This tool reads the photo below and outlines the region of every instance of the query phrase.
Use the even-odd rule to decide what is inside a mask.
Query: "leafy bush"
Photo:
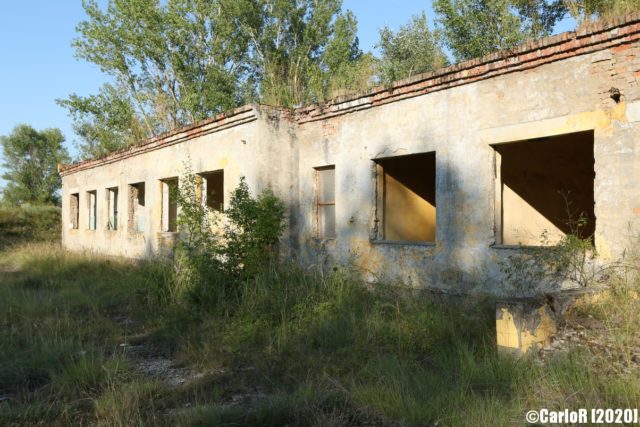
[[[180,211],[178,218],[178,225],[181,231],[181,237],[174,254],[175,276],[171,293],[173,300],[188,296],[191,303],[201,306],[218,306],[222,303],[229,305],[230,299],[237,298],[237,285],[252,278],[258,272],[270,264],[277,255],[278,240],[284,229],[284,205],[273,193],[270,189],[266,189],[256,197],[251,196],[245,177],[241,177],[238,187],[232,192],[228,208],[224,214],[213,211],[199,200],[198,179],[187,162],[180,180],[180,185],[175,194]],[[222,215],[226,218],[224,226],[220,227]]]
[[[228,273],[232,276],[240,279],[249,277],[277,255],[277,243],[284,229],[284,205],[268,188],[255,198],[251,196],[246,180],[242,177],[238,186],[231,196],[229,208],[226,213],[229,221],[225,228],[224,234],[225,246],[222,252],[226,259],[224,265]]]

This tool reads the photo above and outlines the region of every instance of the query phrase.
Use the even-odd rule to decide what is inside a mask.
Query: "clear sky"
[[[66,137],[70,152],[74,155],[73,143],[77,138],[73,132],[70,119],[66,111],[55,103],[55,99],[64,98],[74,92],[80,95],[95,94],[106,79],[97,66],[76,59],[70,42],[76,36],[75,27],[85,17],[80,0],[19,0],[4,2],[0,19],[0,135],[8,135],[16,124],[27,123],[38,129],[53,127],[60,128]],[[395,29],[409,21],[411,16],[425,10],[430,20],[433,16],[430,0],[344,0],[343,8],[352,10],[358,19],[360,44],[363,51],[372,50],[377,40],[379,28],[385,25]],[[560,23],[557,31],[571,30],[571,22]]]

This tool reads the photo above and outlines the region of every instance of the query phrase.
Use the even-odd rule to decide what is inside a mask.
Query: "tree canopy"
[[[82,158],[99,156],[171,129],[189,124],[245,103],[256,102],[278,106],[293,107],[326,100],[337,95],[361,91],[381,82],[387,83],[447,65],[451,61],[466,60],[550,34],[558,21],[570,12],[581,24],[595,18],[611,16],[640,8],[640,0],[434,0],[436,28],[429,28],[425,13],[415,16],[396,32],[385,26],[380,30],[379,57],[361,51],[357,35],[357,20],[351,11],[342,11],[342,0],[107,0],[104,7],[95,0],[82,0],[88,18],[77,26],[78,38],[72,42],[78,57],[98,65],[109,77],[109,81],[93,96],[72,95],[58,102],[69,110],[81,141],[78,147]]]
[[[434,0],[433,5],[438,17],[437,21],[443,32],[448,47],[457,61],[465,60],[481,56],[494,51],[511,48],[528,40],[545,36],[551,33],[556,22],[566,14],[566,8],[562,0]]]
[[[59,190],[61,186],[61,179],[57,170],[57,164],[69,161],[69,156],[66,149],[63,145],[64,137],[59,129],[46,129],[39,132],[30,126],[24,124],[15,127],[10,135],[0,137],[4,161],[2,165],[5,171],[1,177],[8,182],[2,191],[3,203],[17,205],[24,203],[43,204],[59,204]]]
[[[79,36],[73,43],[78,57],[98,65],[111,79],[97,95],[82,97],[75,94],[58,102],[69,110],[74,120],[74,128],[83,141],[78,148],[83,157],[99,156],[120,147],[177,127],[192,123],[243,103],[255,101],[280,106],[295,106],[326,99],[329,92],[341,86],[356,86],[369,78],[360,71],[370,66],[370,58],[363,56],[358,44],[356,19],[351,12],[341,12],[341,0],[109,0],[105,10],[94,0],[83,0],[88,19],[77,26]]]
[[[566,6],[573,17],[577,20],[579,24],[588,23],[593,20],[602,19],[606,19],[617,16],[640,10],[640,0],[565,0]]]
[[[377,46],[380,50],[381,57],[379,74],[382,81],[389,83],[395,80],[443,67],[448,64],[448,60],[442,49],[442,42],[440,34],[432,32],[428,26],[426,14],[424,12],[419,15],[413,16],[410,22],[402,27],[395,33],[388,27],[380,28],[380,40]]]

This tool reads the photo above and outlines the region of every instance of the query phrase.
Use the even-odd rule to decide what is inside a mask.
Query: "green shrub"
[[[24,205],[21,207],[10,207],[0,208],[0,248],[17,243],[33,241],[54,241],[60,239],[61,233],[61,212],[60,208],[53,206],[38,206]]]
[[[277,255],[277,243],[284,229],[284,205],[268,188],[256,197],[251,196],[245,177],[241,177],[239,185],[231,194],[229,205],[225,212],[226,220],[223,228],[219,227],[221,214],[212,210],[200,201],[198,195],[198,178],[187,161],[180,179],[180,185],[174,194],[180,211],[177,222],[182,236],[174,252],[174,279],[169,282],[171,289],[164,292],[170,294],[173,302],[187,300],[194,305],[211,309],[223,305],[229,308],[229,302],[237,300],[239,293],[237,287],[271,264]]]
[[[273,193],[270,189],[266,189],[255,198],[251,196],[245,178],[241,177],[239,185],[231,196],[229,206],[226,212],[229,221],[225,228],[224,235],[225,245],[222,252],[226,259],[224,264],[227,273],[234,277],[242,279],[252,276],[259,269],[273,260],[277,253],[277,243],[284,229],[284,205]]]

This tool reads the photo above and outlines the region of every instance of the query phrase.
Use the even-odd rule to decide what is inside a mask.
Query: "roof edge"
[[[121,160],[136,155],[179,143],[193,138],[209,134],[257,120],[256,104],[247,104],[232,110],[218,114],[190,125],[165,132],[159,135],[149,138],[138,144],[131,145],[102,156],[70,164],[62,164],[57,167],[61,177],[72,173]]]
[[[299,124],[325,119],[389,103],[475,82],[508,73],[532,68],[558,60],[602,50],[615,45],[640,40],[640,13],[633,13],[614,19],[597,22],[571,32],[566,32],[527,42],[512,49],[499,51],[433,71],[396,81],[389,86],[378,86],[366,92],[337,97],[321,104],[313,104],[293,109],[257,104],[247,104],[187,126],[168,131],[144,141],[99,157],[57,167],[61,176],[110,163],[197,137],[257,120],[257,110],[264,108],[278,111]]]
[[[368,91],[334,98],[324,103],[300,107],[295,110],[296,121],[301,124],[361,110],[388,103],[466,84],[503,74],[535,67],[569,57],[590,53],[616,45],[640,39],[640,13],[633,13],[615,19],[597,22],[571,32],[566,32],[527,42],[512,49],[493,52],[483,56],[455,64],[436,70],[392,82],[390,86],[378,86]]]

